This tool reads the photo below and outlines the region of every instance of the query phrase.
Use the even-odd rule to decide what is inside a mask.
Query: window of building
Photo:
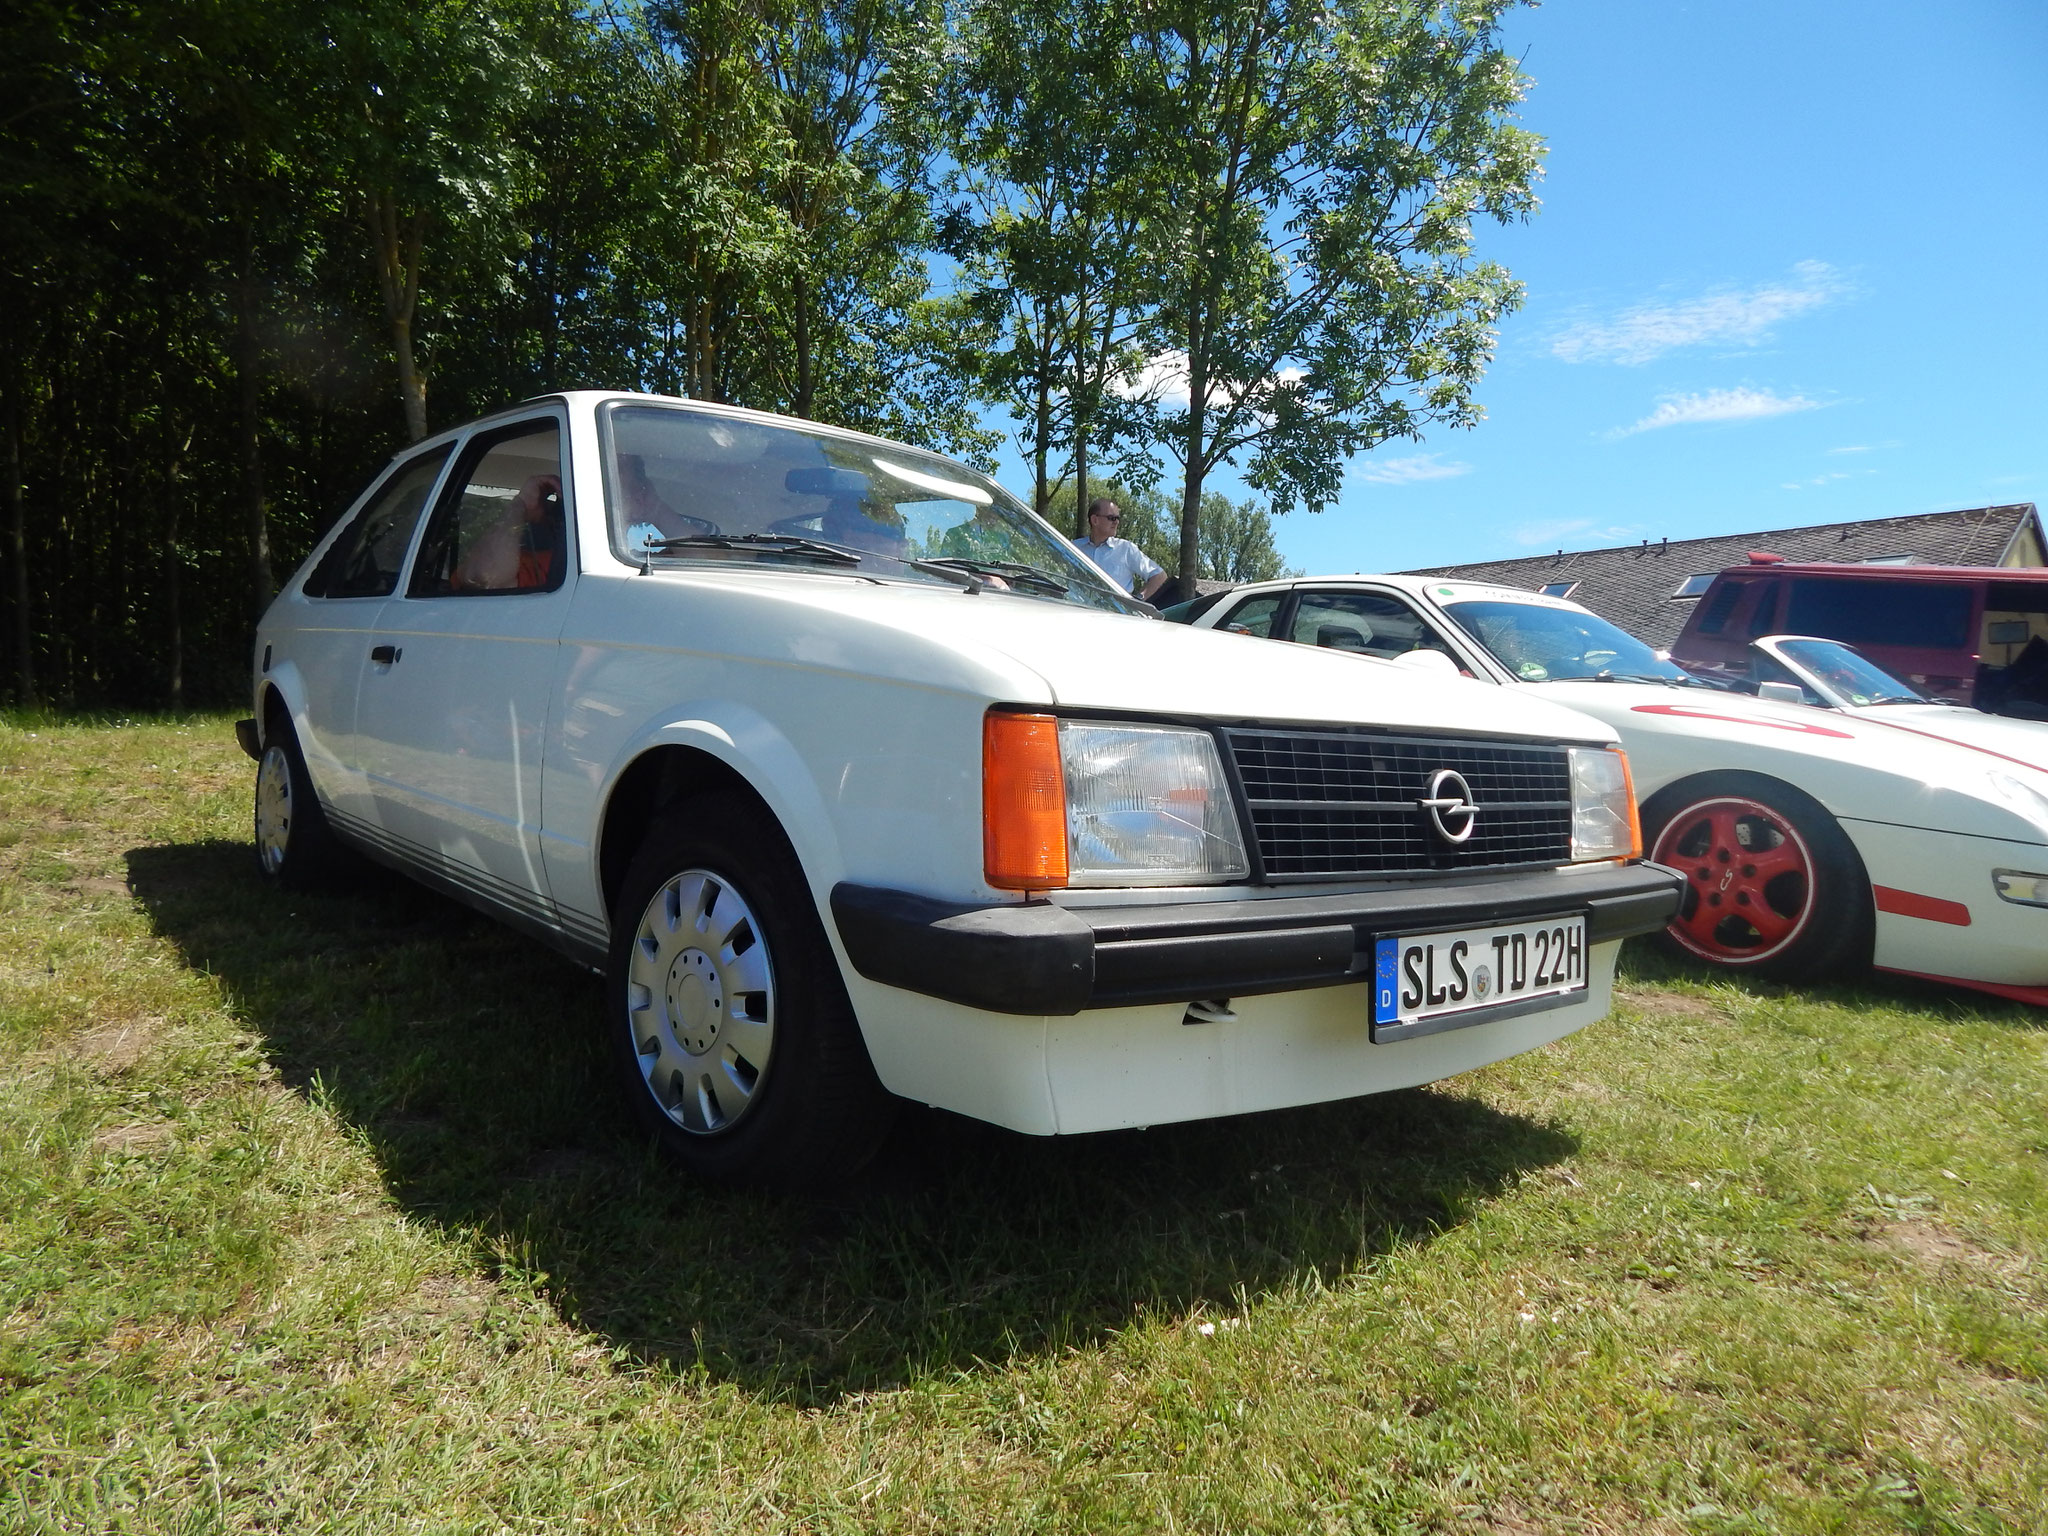
[[[1543,585],[1540,590],[1543,595],[1560,599],[1569,598],[1579,587],[1581,583],[1575,580],[1551,582]]]
[[[1705,593],[1712,584],[1718,572],[1689,575],[1671,594],[1672,600],[1697,598]]]

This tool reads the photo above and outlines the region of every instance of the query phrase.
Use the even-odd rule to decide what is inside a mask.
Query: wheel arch
[[[1850,894],[1857,904],[1851,950],[1857,964],[1870,963],[1876,912],[1875,897],[1866,863],[1851,824],[1808,791],[1776,775],[1750,769],[1716,768],[1685,774],[1662,785],[1641,803],[1645,847],[1652,848],[1671,816],[1690,802],[1722,795],[1754,797],[1811,816],[1840,839],[1840,851],[1851,860]]]
[[[637,755],[616,778],[601,813],[597,852],[599,885],[606,912],[614,908],[633,856],[652,825],[670,806],[702,794],[726,790],[749,799],[789,838],[789,830],[768,799],[731,763],[702,747],[674,741],[656,743]]]

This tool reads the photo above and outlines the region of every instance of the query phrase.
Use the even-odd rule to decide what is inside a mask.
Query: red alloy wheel
[[[1754,965],[1783,953],[1805,930],[1814,910],[1815,860],[1807,844],[1784,813],[1758,800],[1735,795],[1703,799],[1677,811],[1659,834],[1650,858],[1685,874],[1688,886],[1668,933],[1682,948],[1722,965]]]

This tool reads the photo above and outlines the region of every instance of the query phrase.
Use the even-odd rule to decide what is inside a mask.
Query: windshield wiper
[[[661,553],[694,548],[713,548],[789,555],[838,566],[858,566],[863,558],[858,552],[835,545],[793,535],[757,534],[702,534],[672,537],[650,542],[644,547]]]
[[[1015,586],[1062,596],[1071,592],[1069,584],[1055,575],[1023,563],[972,558],[940,556],[908,563],[921,567],[934,567],[980,575],[998,576]]]

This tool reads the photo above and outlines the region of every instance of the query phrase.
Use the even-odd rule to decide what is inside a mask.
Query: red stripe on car
[[[1962,927],[1970,927],[1972,919],[1968,907],[1963,903],[1873,884],[1876,905],[1879,911]]]
[[[1685,719],[1729,722],[1844,739],[1855,739],[1851,734],[1824,726],[1710,712],[1680,705],[1660,704],[1632,705],[1633,712],[1672,716]]]

